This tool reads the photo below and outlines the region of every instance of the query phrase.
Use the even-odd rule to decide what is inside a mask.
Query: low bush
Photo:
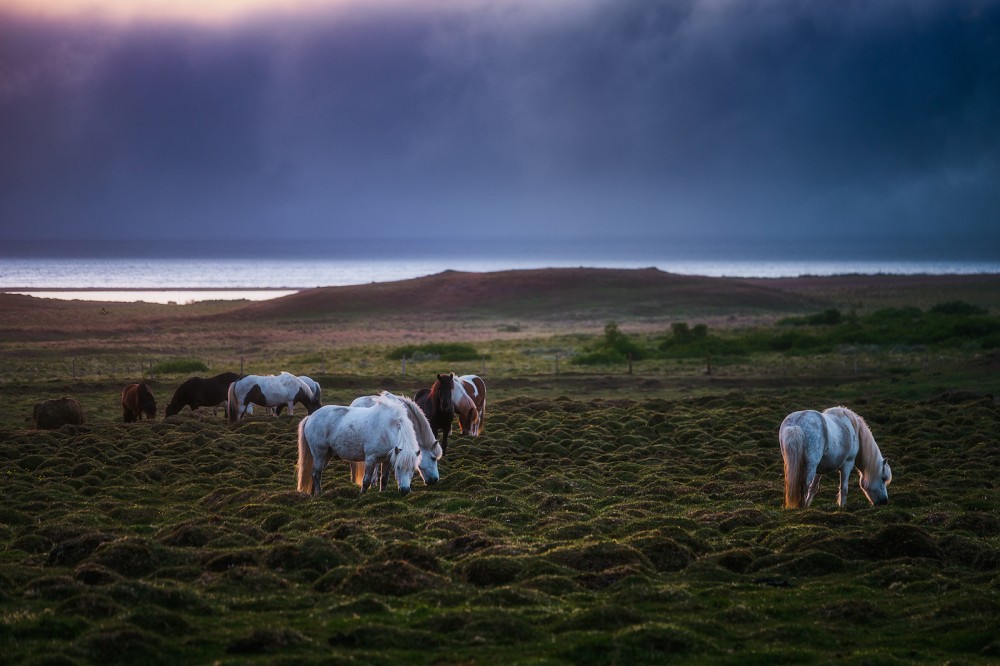
[[[418,360],[422,358],[437,359],[450,362],[477,360],[482,358],[482,354],[469,344],[459,343],[428,343],[420,345],[407,345],[395,348],[386,355],[389,360],[399,360],[404,357]]]
[[[152,374],[183,374],[209,371],[209,367],[204,362],[194,359],[171,359],[173,360],[162,361],[153,366],[151,370]]]

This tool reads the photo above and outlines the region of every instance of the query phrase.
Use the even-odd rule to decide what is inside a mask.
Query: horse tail
[[[486,399],[485,386],[481,387],[482,397],[482,401],[478,411],[478,420],[475,434],[478,436],[482,434],[483,426],[485,422],[486,408]]]
[[[785,508],[801,508],[804,504],[805,468],[804,460],[802,455],[805,449],[805,433],[799,426],[789,426],[781,428],[780,435],[780,443],[784,464],[784,474]]]
[[[365,462],[350,462],[350,466],[352,482],[358,486],[363,487],[365,472]]]
[[[232,382],[229,386],[228,393],[227,392],[228,398],[226,411],[228,423],[235,423],[238,418],[238,411],[236,395],[236,382]]]
[[[308,415],[300,421],[298,428],[298,449],[299,453],[297,467],[297,487],[299,492],[309,494],[313,494],[313,481],[314,459],[305,432],[305,427],[309,417]]]

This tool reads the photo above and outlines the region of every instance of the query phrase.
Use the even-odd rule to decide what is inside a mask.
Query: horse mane
[[[414,428],[406,412],[407,408],[390,400],[385,399],[384,392],[377,397],[376,401],[393,409],[398,412],[399,427],[396,434],[397,438],[391,456],[391,461],[399,479],[402,473],[411,473],[416,470],[418,461],[417,449],[419,445]]]
[[[858,467],[868,473],[875,473],[879,472],[882,459],[882,455],[871,431],[863,417],[849,409],[840,406],[843,413],[852,423],[858,435],[859,443]]]
[[[417,440],[418,448],[425,441],[433,442],[432,454],[439,458],[444,457],[439,443],[437,443],[433,431],[427,418],[418,404],[413,400],[405,396],[393,396],[400,401],[409,413],[411,425],[413,425]],[[420,423],[420,429],[424,432],[416,433],[417,427],[413,422]],[[380,395],[384,395],[388,392],[383,391]]]

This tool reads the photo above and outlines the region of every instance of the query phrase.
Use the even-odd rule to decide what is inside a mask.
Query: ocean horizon
[[[869,260],[711,259],[584,259],[555,256],[548,258],[530,257],[516,258],[332,258],[196,258],[142,257],[138,258],[0,257],[0,291],[49,298],[130,302],[186,303],[208,300],[265,300],[312,288],[398,281],[428,276],[448,270],[474,272],[578,267],[632,269],[653,268],[674,274],[740,278],[774,278],[860,274],[967,274],[1000,273],[1000,262],[961,260]]]

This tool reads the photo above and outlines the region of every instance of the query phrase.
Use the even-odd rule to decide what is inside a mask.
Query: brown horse
[[[412,400],[418,404],[430,423],[435,439],[441,431],[441,440],[442,453],[446,454],[448,440],[455,414],[455,407],[453,397],[455,376],[451,373],[446,374],[438,374],[436,380],[430,389],[425,388],[417,391]]]
[[[146,383],[135,383],[127,385],[123,390],[121,400],[123,411],[123,419],[126,423],[138,421],[144,413],[147,419],[156,419],[156,403],[150,388]]]

